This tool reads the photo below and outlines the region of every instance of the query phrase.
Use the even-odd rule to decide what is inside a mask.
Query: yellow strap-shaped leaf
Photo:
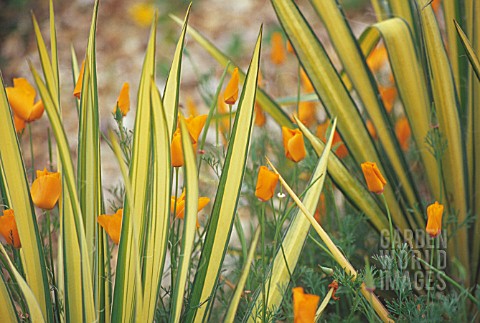
[[[259,69],[262,29],[259,34],[240,98],[226,157],[210,220],[200,261],[201,265],[197,271],[187,311],[186,322],[207,320],[208,310],[211,306],[218,281],[218,277],[228,244],[241,188],[242,181],[245,170],[253,125],[253,114]]]
[[[40,322],[45,322],[40,306],[34,294],[22,276],[17,270],[13,263],[11,261],[3,246],[0,243],[0,250],[3,255],[6,259],[11,271],[14,275],[14,277],[19,287],[25,298],[25,300],[28,306],[31,321],[35,323]],[[0,305],[4,307],[4,304]]]
[[[328,172],[335,184],[352,203],[357,208],[366,215],[376,229],[380,232],[388,229],[388,225],[386,213],[382,211],[370,192],[363,186],[358,181],[355,177],[351,176],[350,172],[335,154],[330,154],[328,161]],[[309,131],[307,127],[296,118],[295,118],[300,129],[311,144],[317,155],[321,156],[326,146],[326,144],[320,140],[313,134]]]
[[[81,260],[81,275],[82,289],[81,289],[83,305],[83,313],[85,320],[91,321],[96,319],[93,297],[92,276],[87,249],[87,245],[85,236],[85,232],[80,205],[76,188],[74,170],[67,138],[59,113],[59,107],[57,107],[45,84],[34,67],[30,64],[31,71],[48,115],[51,126],[57,143],[59,155],[61,160],[64,183],[62,187],[63,194],[68,194],[71,205],[74,225],[75,226],[77,242],[80,248]]]
[[[170,316],[170,322],[179,323],[180,319],[189,269],[195,236],[198,210],[198,177],[195,154],[193,148],[188,130],[183,117],[180,117],[180,123],[182,138],[182,146],[185,162],[185,172],[186,202],[184,222],[182,237],[181,251],[178,262],[179,266],[173,291],[172,306]]]
[[[157,306],[157,299],[163,271],[167,246],[170,211],[171,174],[170,157],[170,138],[161,97],[153,79],[151,79],[151,86],[152,104],[151,108],[153,131],[153,163],[152,178],[153,182],[151,187],[152,191],[151,208],[153,211],[145,242],[145,259],[143,271],[144,305],[142,312],[143,318],[148,322],[153,321],[155,310]]]
[[[5,323],[11,323],[18,322],[19,320],[13,301],[5,283],[3,274],[0,280],[0,304],[3,304],[0,307],[0,316]]]
[[[464,223],[467,214],[465,173],[463,165],[464,153],[461,131],[457,96],[448,58],[443,44],[442,39],[432,8],[428,6],[429,0],[417,0],[417,4],[424,9],[420,11],[423,35],[430,69],[431,83],[437,118],[439,123],[439,129],[447,141],[447,146],[442,160],[443,174],[447,199],[445,201],[451,214],[458,214],[458,223]],[[457,230],[454,238],[449,239],[453,254],[458,257],[465,269],[469,273],[470,261],[469,263],[468,237],[466,226],[462,226]]]
[[[310,228],[310,224],[307,218],[299,210],[294,216],[291,223],[286,232],[276,253],[271,266],[270,277],[265,278],[265,289],[260,290],[267,290],[266,304],[264,309],[262,292],[258,293],[251,303],[253,307],[250,314],[249,322],[253,322],[262,316],[261,312],[265,310],[270,311],[280,307],[282,301],[285,294],[285,290],[290,280],[290,273],[294,271],[301,253],[307,235]],[[314,212],[317,207],[327,172],[327,166],[335,128],[336,124],[336,119],[334,119],[334,124],[326,146],[321,155],[307,187],[309,188],[303,199],[303,203],[309,211]]]
[[[379,139],[391,165],[389,168],[386,160],[384,164],[390,174],[393,170],[394,171],[400,187],[400,192],[404,192],[404,195],[410,206],[416,205],[418,200],[418,194],[415,188],[412,176],[408,169],[405,159],[388,119],[385,109],[378,93],[377,86],[366,64],[352,31],[349,26],[345,18],[345,14],[338,5],[336,0],[312,0],[312,4],[323,21],[328,32],[331,40],[341,61],[345,72],[349,78],[371,120],[375,127]],[[416,221],[417,225],[423,228],[423,217],[416,211],[417,216]],[[348,140],[346,145],[349,146]]]
[[[368,161],[376,162],[382,173],[390,178],[394,174],[387,173],[364,124],[357,108],[328,57],[324,49],[294,2],[290,0],[271,0],[280,22],[295,49],[299,59],[314,87],[316,92],[329,114],[338,117],[338,127],[351,153],[359,166],[361,162]],[[409,227],[405,219],[392,187],[388,186],[384,193],[391,209],[393,219],[402,232]]]
[[[178,41],[168,77],[166,82],[163,99],[163,104],[168,127],[168,132],[171,139],[175,130],[177,117],[180,84],[181,66],[184,42],[191,6],[190,2],[183,24],[181,35]]]
[[[225,317],[223,322],[229,323],[233,323],[235,318],[239,303],[243,294],[245,285],[249,274],[251,265],[256,251],[256,247],[260,236],[261,230],[259,226],[254,234],[251,244],[250,249],[246,258],[244,264],[240,278],[237,284]]]
[[[142,257],[147,229],[147,219],[153,216],[153,210],[148,208],[148,202],[152,195],[148,188],[151,177],[151,168],[150,164],[152,148],[152,128],[151,87],[152,78],[155,78],[155,71],[156,15],[151,27],[149,40],[145,56],[138,93],[137,110],[134,129],[132,155],[129,173],[132,197],[124,201],[123,221],[120,240],[115,281],[115,289],[112,308],[112,321],[131,320],[135,317],[135,308],[141,311],[141,300],[137,295],[142,286],[135,283],[136,267]],[[138,240],[133,239],[134,230],[138,231]],[[130,203],[134,205],[134,209]]]
[[[265,91],[259,88],[256,95],[256,100],[265,112],[269,114],[280,126],[287,126],[291,127],[292,123],[289,117],[282,109],[279,105],[277,105]],[[238,65],[233,64],[231,60],[208,40],[196,30],[189,25],[187,29],[188,34],[204,48],[215,59],[224,67],[225,67],[230,63],[228,70],[231,74]],[[239,77],[241,83],[245,80],[245,75],[239,67]],[[181,24],[181,20],[173,15],[169,16],[177,23]]]
[[[53,315],[45,261],[42,244],[37,225],[36,218],[31,200],[29,187],[25,173],[25,169],[20,149],[20,145],[17,138],[5,90],[2,76],[0,75],[0,120],[3,120],[2,127],[2,140],[0,140],[0,166],[2,169],[3,182],[6,190],[6,198],[10,208],[14,210],[18,231],[22,245],[21,254],[22,263],[25,271],[26,279],[42,310],[43,316],[49,320],[53,320]]]

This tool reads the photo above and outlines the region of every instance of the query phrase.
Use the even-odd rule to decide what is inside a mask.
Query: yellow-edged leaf
[[[241,189],[241,185],[245,169],[253,125],[253,113],[259,68],[262,30],[261,28],[245,81],[240,99],[224,165],[211,216],[200,261],[201,265],[197,271],[187,311],[186,322],[194,321],[198,322],[207,319],[208,311],[212,303],[218,280],[218,276],[221,268],[234,220],[235,213]]]

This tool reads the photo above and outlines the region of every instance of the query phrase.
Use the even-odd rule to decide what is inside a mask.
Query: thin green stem
[[[388,204],[385,197],[383,193],[380,194],[382,198],[386,209],[389,222],[390,237],[391,243],[392,253],[395,249],[395,245],[394,241],[393,228],[392,220]]]
[[[427,284],[427,310],[429,307],[430,299],[430,292],[431,288],[430,283],[431,274],[431,270],[429,270],[428,275]],[[430,267],[434,267],[433,263],[434,259],[435,251],[435,239],[433,238],[431,238],[432,247],[432,251],[430,257]],[[428,321],[429,313],[428,309],[427,312],[427,323]],[[434,276],[433,275],[432,281],[434,280]]]
[[[266,270],[265,247],[265,212],[266,204],[262,203],[260,220],[261,226],[261,245],[262,267],[262,275],[263,273],[262,282],[262,300],[263,304],[262,313],[262,321],[266,323],[266,313],[267,299],[265,281]]]
[[[32,182],[34,181],[35,177],[35,173],[34,158],[33,143],[31,127],[30,122],[28,125],[29,138],[29,142],[31,158]]]

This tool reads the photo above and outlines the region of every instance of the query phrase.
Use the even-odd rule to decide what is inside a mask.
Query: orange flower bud
[[[304,293],[303,287],[296,287],[292,289],[293,295],[293,305],[294,319],[294,323],[310,323],[315,321],[315,316],[319,301],[320,301],[320,297],[316,295]]]
[[[262,109],[260,105],[256,102],[255,105],[255,125],[259,127],[260,127],[264,126],[266,122],[266,118],[265,114]]]
[[[175,167],[180,167],[184,165],[184,160],[182,146],[180,129],[177,129],[174,134],[173,137],[171,145],[171,158],[172,166]]]
[[[373,50],[367,58],[366,62],[369,67],[372,71],[374,73],[379,71],[385,64],[388,59],[388,54],[386,49],[384,45],[379,45]]]
[[[377,139],[377,135],[376,130],[371,120],[367,120],[366,122],[366,126],[368,131],[370,135],[373,139]]]
[[[40,100],[35,103],[34,102],[36,94],[35,90],[26,79],[22,78],[15,78],[13,81],[15,87],[7,87],[6,90],[7,96],[12,110],[17,117],[27,122],[31,122],[36,120],[40,118],[43,114],[44,110],[44,106],[42,101]]]
[[[411,136],[411,130],[409,124],[409,123],[406,117],[401,117],[403,118],[398,119],[395,125],[395,132],[401,146],[402,150],[407,151],[409,147],[409,140]]]
[[[170,208],[172,213],[175,212],[175,217],[180,219],[184,219],[185,207],[185,202],[186,204],[185,197],[185,190],[183,190],[183,191],[179,198],[177,198],[173,196],[171,198],[171,206]],[[198,201],[198,205],[197,212],[200,212],[210,201],[211,200],[207,197],[199,197]],[[197,229],[198,227],[199,229],[200,225],[197,218]]]
[[[426,232],[433,238],[437,237],[440,234],[442,226],[442,218],[444,207],[441,203],[440,205],[437,201],[435,203],[428,206],[427,209],[427,214],[428,220],[427,218]]]
[[[279,175],[271,171],[265,166],[260,166],[258,175],[257,179],[255,195],[259,199],[264,202],[269,200],[273,197],[275,189],[279,179]]]
[[[78,99],[80,99],[81,92],[82,88],[83,78],[85,66],[85,61],[83,61],[81,66],[80,73],[77,80],[74,90],[73,95]]]
[[[312,93],[314,92],[314,88],[309,78],[303,68],[300,71],[300,76],[302,85],[306,93]]]
[[[316,120],[316,106],[315,102],[311,101],[301,101],[300,103],[299,101],[298,112],[298,117],[301,122],[308,127],[310,127]]]
[[[118,209],[114,215],[102,215],[98,216],[97,221],[100,224],[110,237],[114,243],[118,245],[120,240],[122,221],[123,213],[123,209]]]
[[[117,107],[121,112],[123,116],[126,116],[130,109],[129,85],[129,84],[130,83],[126,82],[125,82],[122,87],[119,96],[117,100],[116,105],[113,111],[115,115],[117,111]]]
[[[290,41],[288,40],[287,39],[286,47],[288,52],[294,54],[294,52],[295,54],[294,49]]]
[[[5,239],[7,243],[11,245],[15,248],[21,248],[21,244],[15,219],[14,215],[14,211],[11,209],[7,209],[3,211],[3,216],[0,217],[0,233]]]
[[[286,157],[295,162],[298,162],[302,160],[306,157],[306,152],[304,144],[304,140],[302,132],[298,129],[290,129],[286,127],[282,127],[283,140],[283,144],[286,156]]]
[[[191,116],[185,120],[189,134],[194,144],[196,144],[204,126],[206,122],[207,116],[208,115],[202,115],[198,116],[194,116],[196,117]]]
[[[380,171],[377,167],[376,163],[372,162],[366,162],[361,164],[361,166],[369,191],[379,194],[384,192],[384,187],[387,183]]]
[[[337,133],[339,132],[335,131],[332,142],[332,149],[339,158],[344,158],[349,155],[348,154],[348,150],[346,146],[343,142],[341,136]],[[326,142],[326,132],[328,128],[329,124],[329,122],[324,122],[317,127],[317,137],[319,138],[324,142]]]
[[[36,171],[37,177],[32,184],[31,189],[31,195],[33,203],[38,207],[44,209],[49,210],[54,208],[61,194],[61,184],[60,173],[56,172],[48,172],[45,167],[44,171],[38,170]]]
[[[283,37],[281,33],[279,32],[274,32],[271,37],[271,59],[274,64],[279,65],[284,63],[286,59],[286,54],[285,50]]]
[[[239,78],[238,68],[235,68],[233,72],[230,80],[226,87],[224,94],[224,102],[227,104],[232,105],[236,102],[238,98],[238,94]]]
[[[379,86],[379,92],[385,107],[386,110],[389,114],[392,110],[397,96],[397,90],[395,86],[391,86],[387,87]]]

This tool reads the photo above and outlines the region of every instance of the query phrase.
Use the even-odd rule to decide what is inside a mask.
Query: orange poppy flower
[[[300,71],[300,76],[302,85],[306,93],[312,93],[314,92],[314,88],[313,85],[310,80],[303,68]]]
[[[407,151],[409,147],[409,142],[411,135],[411,131],[409,123],[406,117],[402,117],[397,120],[397,121],[395,125],[395,132],[401,146],[402,150]]]
[[[176,212],[175,214],[176,218],[183,219],[184,219],[185,207],[186,202],[185,199],[185,188],[179,198],[177,198],[173,196],[171,198],[171,212]],[[198,205],[197,212],[200,212],[210,201],[211,200],[207,197],[199,197],[198,201]],[[201,227],[200,226],[200,225],[197,218],[197,228]]]
[[[24,130],[25,126],[25,121],[19,117],[14,113],[13,116],[13,120],[15,129],[17,133],[20,133]]]
[[[31,195],[33,203],[38,207],[44,209],[49,210],[54,208],[61,194],[61,181],[59,172],[48,172],[45,167],[43,171],[39,170],[36,171],[37,177],[32,184],[31,189]]]
[[[373,50],[367,58],[366,62],[369,67],[372,71],[373,73],[377,72],[384,66],[388,59],[388,54],[386,49],[384,45],[379,45]]]
[[[98,216],[97,221],[100,224],[110,237],[114,243],[118,245],[120,240],[122,221],[123,213],[123,209],[118,209],[114,215],[102,215]]]
[[[348,154],[348,150],[346,146],[343,142],[341,137],[337,131],[336,130],[333,136],[332,145],[333,149],[332,149],[339,158],[344,158],[349,155]],[[324,142],[326,142],[326,132],[330,123],[327,121],[318,126],[317,129],[317,137],[321,139]]]
[[[85,67],[85,61],[83,61],[81,66],[80,73],[77,79],[77,81],[74,89],[73,94],[77,99],[81,99],[80,98],[82,87],[83,79]]]
[[[42,116],[44,111],[44,107],[43,103],[40,99],[35,103],[36,92],[32,85],[24,78],[14,78],[13,82],[15,86],[6,88],[7,97],[14,115],[26,122],[30,122],[34,121],[38,119]]]
[[[442,226],[442,219],[444,208],[444,206],[436,201],[435,203],[428,206],[427,209],[427,214],[428,220],[427,218],[426,232],[433,238],[437,237],[440,234]]]
[[[293,305],[294,319],[294,323],[311,323],[315,321],[315,316],[319,301],[320,301],[320,297],[316,295],[304,293],[303,287],[296,287],[292,289],[293,295]]]
[[[3,216],[0,217],[0,233],[5,239],[7,243],[11,245],[15,248],[21,248],[21,244],[14,214],[14,211],[11,209],[7,209],[3,211]]]
[[[224,94],[224,101],[226,104],[233,105],[237,101],[238,97],[239,89],[238,90],[239,82],[239,75],[238,68],[235,68],[233,72],[230,80],[226,87]]]
[[[185,120],[186,124],[193,146],[193,147],[196,152],[197,142],[200,134],[205,124],[208,115],[201,115],[195,117],[191,116]],[[174,133],[171,145],[171,161],[173,167],[180,167],[184,165],[184,159],[182,147],[181,133],[180,128],[177,127],[177,129]]]
[[[299,101],[298,112],[298,117],[301,122],[308,127],[315,123],[316,119],[316,103],[312,101],[301,101],[300,103]]]
[[[379,194],[383,193],[384,187],[387,183],[380,171],[377,167],[376,163],[372,162],[367,162],[360,164],[367,184],[369,191]]]
[[[379,86],[379,92],[385,107],[386,110],[389,114],[392,110],[397,96],[397,90],[395,86],[391,86],[387,87]]]
[[[295,54],[294,49],[290,41],[288,39],[286,43],[287,52],[294,54],[294,52]]]
[[[273,63],[277,65],[280,65],[284,63],[286,59],[286,55],[284,42],[282,34],[279,32],[274,32],[271,37],[271,56],[270,56]]]
[[[270,171],[266,166],[260,166],[257,179],[255,195],[259,199],[264,202],[269,200],[273,197],[275,190],[277,184],[279,179],[279,175],[274,172]]]
[[[126,82],[125,82],[122,87],[118,98],[117,99],[116,105],[113,111],[114,115],[115,114],[117,113],[117,109],[119,109],[122,115],[122,116],[126,116],[130,109],[129,85],[129,84],[130,83]]]
[[[282,127],[283,140],[283,144],[286,156],[286,157],[295,162],[298,162],[302,160],[306,157],[306,153],[303,136],[302,132],[298,129],[290,129],[286,127]]]

